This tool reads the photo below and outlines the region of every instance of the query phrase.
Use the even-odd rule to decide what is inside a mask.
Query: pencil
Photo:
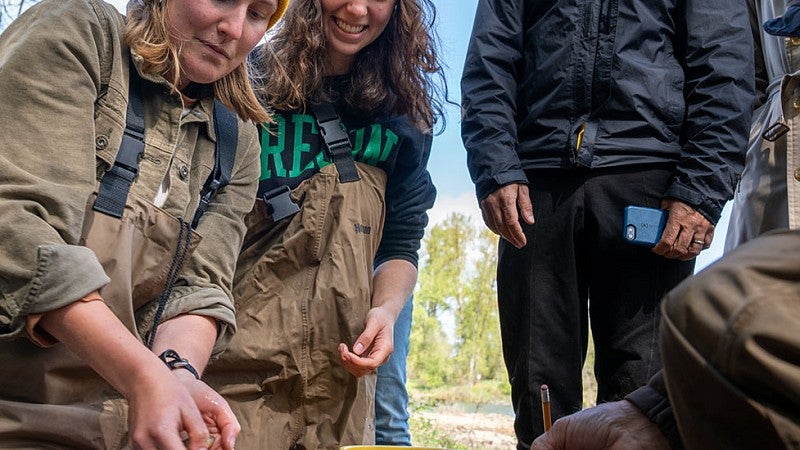
[[[544,431],[547,432],[550,428],[552,423],[551,420],[550,397],[548,386],[546,384],[542,384],[540,390],[541,388],[541,398],[543,418]]]

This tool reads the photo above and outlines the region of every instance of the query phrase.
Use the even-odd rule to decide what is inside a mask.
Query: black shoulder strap
[[[200,201],[192,222],[192,229],[196,228],[201,217],[207,209],[211,200],[219,189],[225,186],[230,182],[238,144],[238,122],[235,114],[216,98],[214,102],[213,116],[216,139],[215,166],[205,183],[201,192]]]
[[[319,104],[314,104],[310,106],[323,139],[329,154],[339,173],[339,182],[346,183],[360,180],[352,155],[352,146],[340,118],[336,112],[332,104],[328,102],[324,102]]]
[[[93,208],[96,211],[118,218],[122,217],[130,187],[138,175],[140,161],[144,153],[145,141],[144,108],[141,94],[143,81],[131,61],[130,68],[129,98],[126,115],[126,126],[120,147],[113,165],[103,176]],[[216,137],[215,166],[205,183],[200,195],[201,199],[192,222],[192,228],[196,228],[200,218],[206,211],[211,200],[219,189],[227,185],[230,181],[238,144],[238,122],[235,114],[215,98],[213,116]]]
[[[118,218],[122,217],[129,190],[139,171],[139,162],[144,152],[145,130],[144,122],[143,103],[141,95],[142,81],[136,69],[131,61],[130,68],[129,96],[126,115],[126,125],[119,150],[118,150],[114,164],[103,176],[93,208],[96,211]]]

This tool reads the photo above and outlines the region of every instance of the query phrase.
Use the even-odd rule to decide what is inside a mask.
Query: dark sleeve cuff
[[[412,264],[416,268],[418,268],[418,258],[416,253],[411,254],[403,253],[391,255],[377,255],[374,264],[374,268],[376,268],[382,264],[388,261],[393,260],[404,260]]]
[[[671,448],[678,450],[683,449],[673,412],[667,394],[663,378],[662,372],[657,372],[646,385],[627,395],[625,399],[635,405],[652,422],[658,426],[661,431],[668,440]]]
[[[501,187],[507,185],[516,183],[528,185],[528,179],[523,170],[519,169],[515,169],[500,173],[494,176],[476,184],[476,192],[478,200],[481,201]]]
[[[691,206],[701,214],[713,224],[716,225],[719,220],[726,201],[715,201],[677,182],[674,182],[667,190],[663,196],[667,198],[673,198],[683,202]]]

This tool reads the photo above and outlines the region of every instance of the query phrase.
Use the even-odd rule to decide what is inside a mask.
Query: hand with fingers
[[[689,260],[696,257],[701,251],[710,247],[714,234],[714,225],[690,205],[675,199],[663,199],[660,207],[670,212],[660,241],[653,247],[652,251],[667,258],[683,260]]]
[[[520,217],[529,225],[534,223],[533,207],[530,199],[528,185],[516,183],[503,186],[490,194],[480,202],[480,206],[484,222],[488,228],[518,248],[526,246],[526,238],[520,223]]]
[[[340,343],[338,348],[342,365],[348,372],[357,377],[363,376],[373,372],[388,359],[393,351],[393,329],[395,321],[394,315],[383,307],[374,307],[367,314],[365,322],[365,329],[357,339],[351,351],[345,343]]]
[[[198,408],[210,434],[207,447],[211,450],[234,450],[235,442],[239,434],[241,427],[232,410],[223,397],[204,382],[195,378],[189,371],[176,370],[172,373],[179,377],[193,399]]]
[[[657,426],[646,417],[637,407],[625,400],[604,403],[561,418],[554,423],[550,430],[538,437],[531,446],[531,450],[621,450],[634,449],[665,450],[669,448],[668,442]]]
[[[179,378],[173,375],[164,365],[146,371],[155,376],[148,375],[135,384],[133,390],[126,395],[130,404],[129,431],[132,448],[146,450],[154,449],[181,450],[188,448],[195,450],[208,448],[209,430],[193,397]],[[192,375],[185,371],[177,372],[185,372],[196,381]],[[189,443],[183,443],[187,438]]]

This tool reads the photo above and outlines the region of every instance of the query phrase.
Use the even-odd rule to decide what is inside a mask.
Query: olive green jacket
[[[0,37],[0,340],[22,336],[27,315],[58,309],[105,285],[109,280],[91,250],[79,244],[86,203],[102,173],[113,163],[125,126],[130,52],[122,42],[123,17],[111,6],[99,0],[44,0],[21,16]],[[239,122],[239,145],[230,184],[218,193],[195,230],[204,238],[185,265],[164,314],[164,320],[187,311],[216,318],[221,329],[214,353],[222,350],[236,328],[230,290],[235,261],[244,235],[243,217],[253,206],[259,169],[259,147],[254,126]],[[169,187],[161,208],[173,215],[190,222],[198,204],[201,187],[214,165],[215,136],[211,115],[213,101],[207,97],[185,110],[180,95],[170,92],[168,83],[161,77],[143,77],[158,84],[156,92],[145,93],[146,145],[139,176],[130,191],[155,202],[160,186]]]

